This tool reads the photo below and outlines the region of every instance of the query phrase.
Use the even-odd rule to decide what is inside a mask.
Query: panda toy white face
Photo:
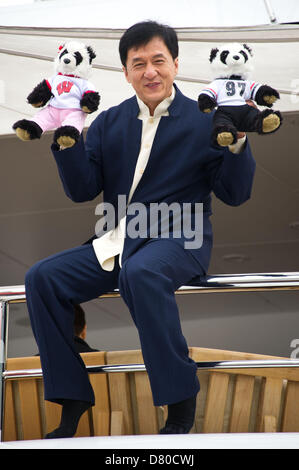
[[[249,76],[253,68],[252,63],[252,51],[247,44],[231,43],[229,44],[225,44],[219,48],[215,48],[211,50],[210,59],[211,67],[213,75],[213,78],[222,78],[239,77],[246,80]]]
[[[87,79],[90,75],[92,66],[91,63],[95,55],[91,47],[86,47],[83,43],[72,41],[65,44],[61,47],[58,55],[54,61],[55,72],[67,75],[71,74],[81,78]]]

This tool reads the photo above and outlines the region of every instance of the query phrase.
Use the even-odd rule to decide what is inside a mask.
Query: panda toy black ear
[[[217,54],[217,52],[220,50],[217,48],[213,48],[210,53],[210,56],[209,61],[212,62],[215,58]]]
[[[243,45],[244,49],[246,49],[252,57],[253,55],[252,50],[248,45],[244,43]]]
[[[96,55],[93,49],[91,48],[93,47],[88,46],[87,49],[89,56],[89,61],[91,64],[92,60],[96,57]]]

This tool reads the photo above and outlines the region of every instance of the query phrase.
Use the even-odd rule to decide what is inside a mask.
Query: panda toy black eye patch
[[[248,59],[248,56],[245,51],[241,50],[240,49],[239,53],[242,54],[245,60],[246,63]]]
[[[76,66],[78,66],[83,60],[83,58],[80,52],[76,51],[78,52],[75,52],[74,54],[76,61]]]
[[[66,54],[68,54],[68,50],[66,49],[60,54],[59,59],[60,59]]]
[[[217,48],[213,48],[211,51],[209,60],[210,60],[211,63],[215,58],[216,57],[218,52],[219,52],[219,49]]]
[[[222,51],[220,55],[220,59],[222,63],[223,62],[225,65],[226,63],[226,59],[229,54],[229,51],[227,50],[223,51]]]

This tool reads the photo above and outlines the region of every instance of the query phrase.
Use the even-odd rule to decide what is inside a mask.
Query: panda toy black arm
[[[100,96],[98,92],[90,91],[84,94],[80,101],[80,104],[82,111],[89,114],[96,111],[98,108],[100,100]]]
[[[255,100],[257,104],[263,106],[272,107],[274,102],[281,97],[278,92],[278,91],[271,87],[267,85],[264,85],[260,86],[256,93],[255,98]]]
[[[51,98],[53,95],[47,81],[45,79],[37,85],[28,96],[27,99],[28,103],[32,105],[34,107],[41,107],[45,105]]]
[[[203,93],[198,96],[198,103],[199,109],[203,112],[208,113],[212,111],[217,105],[217,101],[211,97]]]

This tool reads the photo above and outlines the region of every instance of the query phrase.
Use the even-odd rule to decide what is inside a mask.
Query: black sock
[[[59,427],[45,436],[46,439],[51,438],[65,438],[72,437],[75,435],[79,421],[82,415],[91,405],[89,402],[65,399],[63,405],[61,417],[61,421]]]
[[[168,405],[168,415],[166,425],[174,425],[182,427],[189,432],[193,425],[195,416],[196,402],[196,396],[190,398],[177,403]]]

